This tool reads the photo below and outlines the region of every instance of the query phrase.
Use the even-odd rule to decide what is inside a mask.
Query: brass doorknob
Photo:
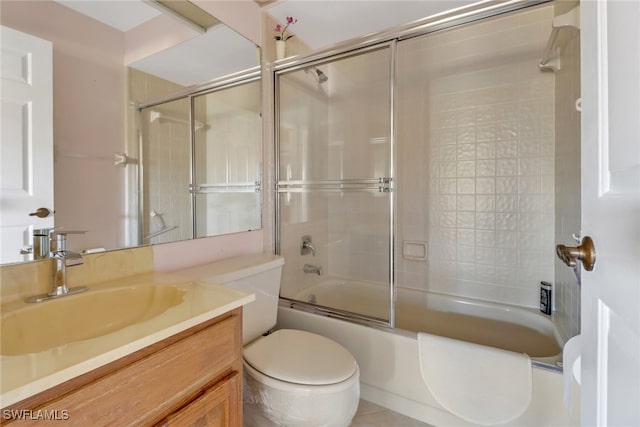
[[[42,208],[38,208],[35,212],[29,213],[29,216],[36,216],[39,218],[45,218],[52,214],[52,212],[51,210],[47,208],[41,207]]]
[[[596,259],[595,247],[592,240],[589,236],[585,236],[582,240],[580,246],[574,247],[568,247],[564,245],[556,245],[556,254],[568,267],[576,267],[576,260],[581,261],[586,271],[591,271],[593,270]]]

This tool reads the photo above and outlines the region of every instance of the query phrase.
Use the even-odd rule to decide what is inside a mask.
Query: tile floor
[[[350,426],[351,427],[430,427],[430,425],[379,406],[370,402],[361,399],[359,405],[357,412]]]

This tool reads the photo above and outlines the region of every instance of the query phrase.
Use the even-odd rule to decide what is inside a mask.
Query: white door
[[[54,227],[52,214],[42,218],[28,215],[41,207],[53,211],[53,139],[52,44],[48,41],[2,26],[0,36],[1,65],[0,82],[1,117],[0,146],[0,231],[1,235],[0,264],[26,260],[20,253],[22,246],[31,245],[32,228]]]
[[[593,238],[597,257],[594,271],[582,273],[582,333],[583,337],[582,372],[581,425],[640,427],[640,1],[623,0],[581,1],[582,107],[582,233]]]

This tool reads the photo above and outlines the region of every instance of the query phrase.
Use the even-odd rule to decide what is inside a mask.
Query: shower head
[[[321,84],[325,83],[328,79],[328,78],[320,69],[316,68],[315,70],[318,78],[318,82]]]
[[[318,68],[314,66],[310,66],[312,67],[305,68],[304,71],[306,73],[310,73],[312,70],[315,71],[318,84],[322,84],[328,81],[328,77]]]

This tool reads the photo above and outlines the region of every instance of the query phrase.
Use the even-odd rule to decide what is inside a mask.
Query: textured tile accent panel
[[[419,222],[428,224],[429,259],[426,277],[418,283],[405,282],[413,267],[404,261],[397,262],[398,285],[525,306],[536,307],[539,303],[539,281],[554,281],[554,224],[548,220],[554,213],[555,86],[555,74],[541,71],[537,65],[539,52],[546,43],[554,6],[545,6],[530,14],[505,16],[491,21],[402,42],[399,48],[399,104],[402,111],[413,112],[406,117],[399,113],[398,162],[398,199],[418,198],[423,214],[398,212],[399,239],[417,238],[406,233]],[[427,195],[403,194],[403,181],[428,179],[430,191]],[[413,154],[423,154],[421,163],[404,163]],[[428,178],[417,171],[414,167],[429,168]]]

